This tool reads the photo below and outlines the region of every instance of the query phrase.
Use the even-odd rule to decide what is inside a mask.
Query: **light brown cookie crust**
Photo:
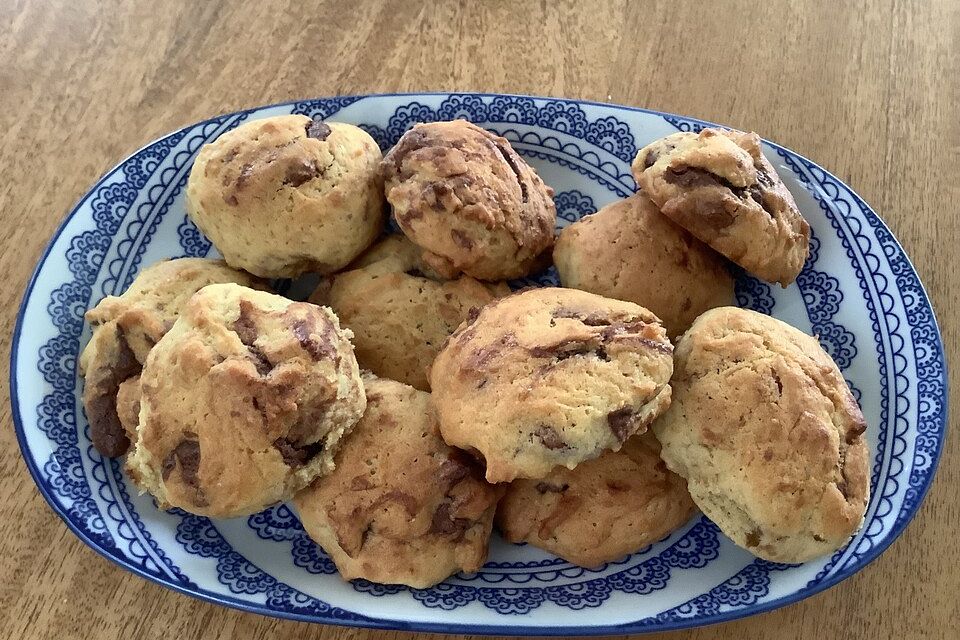
[[[516,480],[509,485],[498,506],[496,522],[505,539],[513,543],[526,542],[580,566],[593,568],[635,552],[659,540],[688,521],[695,509],[683,479],[668,470],[659,455],[659,444],[649,431],[629,438],[618,452],[605,452],[599,457],[582,463],[572,470],[558,466],[543,480]]]
[[[486,284],[466,276],[450,281],[438,281],[423,274],[427,270],[419,259],[419,250],[402,236],[391,236],[369,250],[378,259],[365,255],[356,262],[363,266],[336,275],[319,287],[310,301],[329,305],[338,316],[342,325],[352,330],[355,352],[360,366],[380,376],[408,384],[425,391],[430,389],[427,371],[447,338],[472,310],[479,309],[496,298],[510,293],[504,283]]]
[[[685,478],[694,501],[736,543],[762,558],[779,562],[802,562],[839,549],[861,525],[869,496],[869,454],[863,434],[866,427],[861,411],[836,365],[813,338],[780,321],[752,311],[730,307],[706,311],[677,343],[673,406],[651,427],[663,446],[661,455],[671,469]]]
[[[526,276],[538,263],[538,258],[552,246],[556,219],[553,192],[513,149],[507,140],[463,120],[415,125],[385,156],[381,166],[385,181],[386,196],[393,208],[394,216],[403,233],[423,249],[423,259],[439,274],[451,279],[461,272],[482,280],[496,281]]]
[[[504,482],[519,478],[543,478],[558,464],[570,468],[609,449],[617,450],[630,435],[642,431],[669,403],[672,347],[656,316],[640,306],[571,289],[538,288],[511,295],[489,304],[454,333],[430,369],[433,397],[444,438],[449,444],[476,452],[485,459],[488,482]]]
[[[609,297],[636,303],[649,309],[660,318],[671,337],[682,334],[702,312],[714,307],[731,305],[734,300],[734,284],[725,259],[661,213],[644,194],[638,193],[628,198],[615,202],[565,228],[559,236],[553,252],[554,262],[563,285]]]
[[[263,283],[251,275],[230,268],[223,261],[197,258],[181,258],[157,262],[141,271],[121,296],[107,296],[84,315],[93,328],[93,335],[81,354],[79,361],[81,374],[84,378],[83,402],[93,444],[102,455],[116,457],[126,453],[130,440],[118,416],[117,395],[121,383],[140,372],[150,350],[173,324],[182,308],[194,293],[208,284],[232,282],[255,288],[263,288]]]
[[[632,165],[633,174],[643,190],[665,215],[720,253],[760,278],[786,286],[796,279],[808,255],[810,229],[797,207],[793,197],[762,152],[758,134],[708,128],[698,134],[681,132],[656,141],[640,150]]]
[[[364,130],[346,123],[314,121],[303,115],[283,115],[250,121],[220,136],[216,141],[202,147],[189,177],[186,196],[188,214],[230,264],[266,278],[292,278],[307,272],[331,273],[343,268],[377,238],[385,221],[382,183],[378,168],[382,153],[374,140]]]
[[[119,385],[116,400],[117,413],[119,421],[126,435],[131,442],[135,442],[137,437],[137,429],[139,418],[141,392],[140,385],[140,374],[129,378]]]
[[[334,313],[324,308],[225,283],[206,287],[191,298],[174,326],[151,351],[141,375],[141,396],[136,445],[127,459],[127,470],[141,489],[150,492],[161,506],[173,506],[209,517],[232,517],[252,513],[292,497],[293,493],[332,468],[332,459],[341,438],[353,427],[365,408],[365,396],[347,330],[341,330]]]
[[[297,494],[294,503],[307,533],[330,554],[344,580],[361,578],[380,583],[408,585],[417,588],[430,587],[458,571],[476,572],[485,561],[499,490],[483,482],[481,468],[466,454],[446,445],[439,436],[427,393],[396,382],[369,376],[364,378],[368,396],[368,408],[336,457],[337,470]]]

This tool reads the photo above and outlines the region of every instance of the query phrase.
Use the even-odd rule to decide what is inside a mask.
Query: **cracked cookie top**
[[[418,588],[431,586],[459,571],[477,571],[485,561],[499,490],[483,482],[483,470],[469,455],[445,444],[439,435],[430,402],[431,395],[395,381],[364,376],[368,402],[365,413],[336,456],[336,470],[296,495],[294,503],[306,531],[332,558],[342,576],[349,580],[361,578],[380,583],[403,584]]]
[[[375,141],[363,130],[350,124],[316,121],[301,115],[284,115],[252,121],[224,134],[200,150],[187,185],[187,208],[190,216],[230,265],[263,277],[295,277],[305,272],[331,273],[344,267],[379,235],[384,221],[382,182],[377,168],[382,155]]]
[[[776,319],[749,310],[729,307],[710,310],[700,317],[677,343],[672,407],[651,427],[663,446],[661,455],[671,470],[686,478],[695,503],[735,542],[760,557],[777,562],[803,562],[841,547],[862,523],[869,496],[868,450],[863,434],[867,426],[858,405],[835,363],[812,337]]]
[[[642,431],[670,404],[669,380],[673,366],[671,343],[655,314],[638,305],[571,289],[540,288],[527,290],[492,302],[458,327],[431,367],[431,383],[441,431],[447,443],[472,451],[485,460],[487,481],[504,482],[519,478],[543,479],[557,464],[571,468],[608,450],[618,450],[629,436]]]
[[[123,422],[117,395],[124,381],[138,375],[151,349],[173,325],[181,310],[194,293],[208,284],[233,282],[253,288],[262,288],[263,283],[248,274],[230,268],[223,261],[197,258],[181,258],[157,262],[141,271],[121,296],[107,296],[84,315],[93,328],[93,335],[81,354],[79,361],[81,374],[84,378],[83,402],[93,444],[101,455],[114,457],[126,454],[130,441],[128,425]]]
[[[231,517],[255,512],[292,497],[295,491],[332,469],[332,459],[342,436],[352,428],[366,407],[365,395],[347,330],[341,329],[335,315],[328,309],[231,284],[206,286],[191,298],[173,327],[150,352],[140,378],[139,422],[133,451],[127,460],[127,469],[141,489],[149,491],[161,504],[212,517]]]
[[[799,211],[793,198],[772,166],[762,153],[759,136],[754,133],[708,128],[698,133],[680,132],[655,141],[639,151],[632,165],[633,174],[643,191],[668,217],[714,249],[756,276],[786,286],[795,280],[808,256],[810,228]]]
[[[508,141],[464,120],[419,124],[403,135],[395,147],[386,154],[381,165],[387,197],[399,228],[423,251],[423,260],[441,276],[451,278],[461,273],[483,280],[497,281],[525,276],[539,265],[539,258],[552,246],[556,219],[553,191],[516,152]]]

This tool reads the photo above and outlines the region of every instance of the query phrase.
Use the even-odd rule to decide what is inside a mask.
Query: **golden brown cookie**
[[[162,507],[172,506],[209,517],[231,517],[253,513],[288,498],[315,478],[332,470],[332,459],[341,439],[360,417],[367,403],[347,330],[340,329],[336,316],[328,309],[231,284],[205,286],[188,301],[175,325],[151,351],[140,378],[141,395],[137,439],[126,468],[140,488],[150,492]]]
[[[187,188],[187,209],[190,217],[231,265],[263,277],[296,277],[307,271],[332,273],[346,266],[379,235],[384,221],[384,201],[378,167],[382,155],[375,141],[363,130],[350,124],[316,121],[302,115],[283,115],[251,121],[221,135],[216,141],[202,147],[191,172]]]
[[[182,258],[162,261],[142,270],[121,296],[107,296],[84,315],[93,328],[93,335],[81,354],[79,363],[84,382],[83,402],[93,444],[102,455],[113,457],[123,455],[127,450],[130,442],[118,418],[117,393],[122,382],[139,373],[150,349],[158,342],[173,324],[182,308],[194,293],[208,284],[234,282],[246,286],[262,288],[261,282],[248,274],[229,268],[223,261],[194,258]]]
[[[656,141],[640,150],[632,165],[633,173],[642,189],[665,215],[720,253],[760,278],[786,286],[796,279],[808,255],[810,229],[775,169],[763,155],[758,134],[708,128],[698,134],[687,132],[676,133]]]
[[[378,375],[408,384],[422,390],[430,390],[427,371],[446,339],[467,316],[471,309],[478,309],[498,297],[510,293],[506,284],[488,285],[466,276],[450,281],[437,281],[422,275],[425,269],[419,258],[419,250],[401,235],[389,237],[371,249],[372,256],[364,255],[359,263],[365,266],[338,274],[320,286],[310,301],[329,305],[338,316],[343,326],[352,330],[355,352],[360,365]]]
[[[734,282],[723,258],[661,213],[644,194],[638,193],[628,198],[615,202],[567,227],[561,232],[553,251],[554,262],[563,285],[609,297],[636,303],[649,309],[660,318],[671,337],[679,335],[704,311],[713,307],[731,305],[734,300]]]
[[[481,468],[466,454],[446,445],[438,434],[428,394],[394,381],[364,377],[368,398],[367,410],[336,456],[336,470],[296,495],[294,503],[307,533],[332,557],[341,575],[348,580],[361,578],[380,583],[403,584],[418,588],[430,587],[458,571],[476,572],[484,563],[499,491],[483,481]]]
[[[403,135],[395,147],[386,154],[382,164],[387,199],[393,207],[394,216],[403,233],[422,249],[424,261],[444,277],[451,278],[463,273],[482,280],[497,281],[525,276],[538,264],[538,258],[552,246],[556,219],[553,192],[513,149],[507,140],[463,120],[419,124]]]
[[[485,460],[488,482],[504,482],[519,478],[543,479],[557,464],[571,468],[608,450],[618,450],[629,436],[642,431],[669,405],[672,346],[656,316],[641,306],[571,289],[539,287],[496,300],[458,328],[434,362],[430,378],[442,434],[446,443],[475,452]]]
[[[791,563],[802,562],[831,552],[844,545],[861,526],[869,495],[869,454],[863,434],[866,427],[862,413],[836,365],[814,338],[776,319],[745,309],[726,307],[705,312],[677,343],[673,406],[651,427],[663,446],[661,455],[671,470],[686,478],[693,500],[734,542],[766,560]]]
[[[140,384],[140,374],[129,378],[120,384],[116,398],[116,412],[120,423],[129,441],[134,442],[137,436],[137,426],[139,422],[140,400],[141,395]]]
[[[659,445],[650,431],[626,440],[619,452],[609,451],[592,460],[585,461],[572,470],[559,466],[542,480],[517,479],[510,484],[498,507],[496,521],[506,540],[516,543],[525,542],[555,554],[577,565],[593,568],[635,552],[659,540],[688,521],[695,509],[683,479],[668,470],[659,455]]]

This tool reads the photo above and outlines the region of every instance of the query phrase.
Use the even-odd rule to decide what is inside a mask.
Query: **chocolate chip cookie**
[[[446,339],[466,317],[468,313],[509,292],[505,284],[485,284],[465,275],[452,281],[439,281],[426,276],[429,270],[419,258],[420,251],[402,235],[389,236],[357,261],[357,268],[338,274],[320,285],[310,300],[318,304],[328,304],[338,316],[342,324],[353,332],[355,353],[361,366],[380,376],[403,382],[422,390],[430,390],[427,371]]]
[[[93,444],[102,455],[112,457],[123,455],[131,442],[118,417],[117,394],[121,383],[139,373],[150,349],[159,341],[174,322],[188,299],[207,284],[232,282],[251,287],[263,287],[262,283],[248,274],[229,268],[223,261],[194,258],[181,258],[159,262],[143,270],[121,296],[106,296],[94,308],[87,311],[85,317],[93,328],[93,335],[81,354],[79,362],[80,373],[84,378],[83,402]]]
[[[340,328],[336,316],[328,309],[228,283],[206,286],[189,300],[175,324],[150,352],[141,375],[139,421],[134,449],[127,459],[127,470],[140,488],[150,492],[162,507],[172,506],[209,517],[232,517],[252,513],[292,497],[294,492],[333,468],[332,458],[342,438],[362,415],[366,402],[359,371],[349,340],[350,332]]]
[[[488,482],[505,482],[520,478],[542,479],[558,464],[571,468],[608,450],[618,450],[629,436],[641,431],[670,404],[669,379],[673,369],[672,346],[656,316],[641,306],[571,289],[538,288],[511,295],[487,305],[458,328],[434,362],[430,377],[442,435],[448,444],[469,450],[485,460]]]
[[[774,318],[743,309],[728,307],[708,311],[699,318],[677,343],[673,406],[651,427],[663,446],[661,455],[671,470],[686,478],[694,502],[736,543],[763,559],[789,563],[802,562],[830,553],[844,545],[861,526],[869,495],[869,452],[863,435],[866,426],[862,413],[835,363],[812,337]]]
[[[541,256],[552,246],[556,216],[553,192],[515,151],[507,140],[463,120],[415,125],[385,156],[381,166],[385,181],[386,196],[399,227],[423,252],[423,260],[442,277],[451,278],[463,273],[482,280],[497,281],[525,276],[539,264]]]
[[[499,491],[483,481],[481,467],[469,456],[445,444],[438,434],[428,394],[394,381],[364,377],[368,399],[367,410],[336,456],[336,470],[297,494],[294,503],[307,533],[332,557],[341,575],[348,580],[362,578],[380,583],[403,584],[418,588],[430,587],[458,571],[476,572],[484,563]]]
[[[711,247],[756,276],[786,286],[795,280],[808,256],[810,228],[800,213],[793,198],[771,164],[763,155],[758,134],[708,128],[698,134],[686,132],[676,133],[654,142],[639,151],[632,165],[633,174],[643,190],[665,215]]]
[[[140,375],[138,374],[126,380],[120,384],[116,396],[116,413],[125,434],[130,442],[134,442],[137,437],[137,426],[139,422],[140,399],[141,395],[140,384]]]
[[[677,336],[687,329],[697,316],[709,308],[733,304],[734,298],[734,282],[727,267],[727,261],[661,213],[642,192],[615,202],[567,227],[561,233],[553,250],[553,257],[562,285],[636,303],[649,309],[661,319],[670,336]]]
[[[316,121],[301,115],[284,115],[247,122],[202,148],[192,169],[187,188],[187,209],[190,216],[230,265],[263,277],[288,278],[307,272],[332,273],[344,267],[376,239],[385,219],[382,186],[378,168],[382,153],[374,140],[363,130],[350,124]]]
[[[664,537],[687,522],[695,510],[684,480],[667,469],[659,455],[659,443],[649,431],[628,439],[618,452],[609,451],[592,460],[585,461],[572,470],[558,466],[542,480],[516,480],[509,485],[498,506],[496,522],[505,539],[514,543],[525,542],[553,553],[579,566],[594,568],[640,550]]]

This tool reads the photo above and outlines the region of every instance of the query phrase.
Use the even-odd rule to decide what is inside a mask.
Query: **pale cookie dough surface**
[[[496,281],[522,277],[541,265],[553,243],[556,214],[552,191],[515,151],[507,140],[463,120],[415,125],[385,156],[381,166],[385,181],[386,196],[399,227],[423,252],[423,260],[434,270],[448,279],[463,273],[482,280]]]
[[[787,563],[802,562],[830,553],[844,545],[861,526],[869,496],[869,452],[862,434],[866,428],[863,416],[838,368],[814,338],[780,321],[752,311],[730,307],[711,310],[702,315],[677,344],[672,407],[651,427],[663,446],[661,455],[671,469],[685,478],[695,503],[735,542],[763,559]]]
[[[661,319],[670,336],[677,336],[687,329],[698,315],[710,308],[731,305],[734,300],[734,284],[725,259],[661,213],[644,194],[638,193],[630,197],[613,203],[567,227],[560,234],[553,252],[554,262],[563,285],[638,304],[647,308]]]
[[[117,395],[121,383],[140,372],[150,350],[172,326],[183,307],[193,294],[208,284],[232,282],[251,287],[262,288],[262,283],[251,275],[229,268],[223,261],[197,258],[181,258],[157,262],[141,271],[121,296],[107,296],[84,315],[93,328],[93,336],[81,354],[79,362],[81,375],[85,377],[83,397],[84,407],[94,445],[101,454],[113,457],[122,455],[128,450],[130,439],[125,433],[118,416]]]
[[[202,147],[190,175],[187,187],[187,207],[190,217],[231,265],[268,278],[291,278],[306,272],[332,273],[344,267],[375,240],[385,220],[382,184],[378,168],[382,153],[374,140],[363,129],[344,123],[313,121],[304,115],[285,115],[250,121],[222,135],[212,143]]]
[[[632,165],[633,174],[642,189],[664,214],[714,249],[756,276],[786,286],[795,280],[808,256],[810,228],[799,211],[793,198],[771,164],[763,155],[758,134],[707,128],[700,133],[680,132],[658,140],[639,151]]]
[[[593,568],[635,552],[659,540],[688,521],[695,509],[684,480],[667,469],[659,455],[659,444],[653,435],[648,431],[628,439],[618,452],[605,452],[600,457],[583,462],[572,470],[559,466],[542,480],[516,480],[510,484],[498,506],[496,522],[505,539],[513,543],[525,542],[555,554],[577,565]]]
[[[333,559],[342,577],[348,580],[362,578],[379,583],[403,584],[418,588],[430,587],[458,571],[476,572],[485,561],[499,490],[483,482],[483,471],[474,460],[462,452],[446,445],[438,434],[428,394],[394,381],[364,377],[368,398],[367,410],[336,456],[336,470],[297,494],[293,501],[306,531]]]
[[[673,368],[672,347],[658,318],[641,306],[571,289],[540,288],[527,290],[492,302],[458,328],[433,364],[430,378],[442,434],[448,444],[472,451],[485,460],[488,482],[504,482],[519,478],[543,479],[557,464],[571,468],[608,450],[618,450],[629,436],[642,431],[670,404],[669,379]]]
[[[140,378],[140,407],[135,447],[127,459],[127,471],[142,490],[149,491],[163,507],[172,506],[209,517],[232,517],[253,513],[292,497],[294,492],[333,468],[333,456],[342,438],[359,419],[367,402],[347,331],[340,328],[336,317],[329,309],[230,284],[206,286],[190,299],[174,326],[151,351]]]
[[[359,268],[337,274],[319,287],[310,301],[329,305],[338,316],[342,324],[354,333],[353,343],[360,366],[380,376],[408,384],[422,390],[430,390],[427,371],[445,341],[470,312],[510,292],[505,284],[485,284],[467,276],[449,281],[438,281],[424,275],[427,270],[419,258],[419,250],[401,235],[388,237],[361,257]]]

